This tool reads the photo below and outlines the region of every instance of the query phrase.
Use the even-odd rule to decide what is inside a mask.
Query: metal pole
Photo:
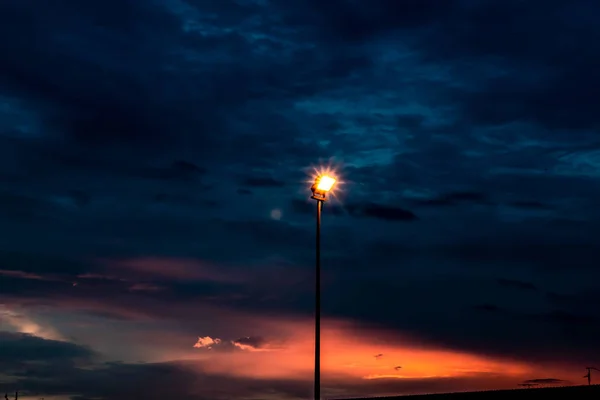
[[[321,400],[320,393],[320,340],[321,298],[321,277],[320,254],[320,241],[321,217],[323,201],[317,200],[316,240],[316,251],[315,288],[316,292],[315,299],[315,355],[314,378],[314,400]]]

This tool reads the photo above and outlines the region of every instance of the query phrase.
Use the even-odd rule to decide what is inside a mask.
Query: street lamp
[[[316,291],[315,304],[315,355],[314,378],[314,400],[320,400],[320,333],[321,303],[320,248],[321,215],[323,202],[327,201],[327,195],[331,190],[336,182],[336,179],[327,175],[318,175],[314,183],[311,188],[312,194],[311,198],[317,201],[316,239],[316,271],[315,287]]]

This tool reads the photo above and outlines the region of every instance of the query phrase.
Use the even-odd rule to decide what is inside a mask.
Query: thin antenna
[[[586,371],[587,369],[587,374],[582,377],[588,379],[588,385],[591,385],[591,375],[592,377],[591,370],[600,371],[600,369],[599,369],[595,367],[585,367]]]

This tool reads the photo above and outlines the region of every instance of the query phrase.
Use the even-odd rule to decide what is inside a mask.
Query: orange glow
[[[0,304],[0,321],[6,324],[6,328],[12,331],[29,334],[49,340],[63,341],[67,340],[58,331],[51,327],[39,323],[29,316],[25,310],[17,308],[10,308],[4,304]]]
[[[458,378],[467,378],[485,374],[517,378],[528,376],[534,369],[525,363],[496,359],[479,355],[433,348],[425,348],[403,339],[403,345],[373,341],[374,332],[359,331],[351,324],[333,321],[325,323],[322,333],[322,372],[324,379],[331,378],[356,380],[395,379]],[[312,327],[309,321],[265,322],[265,327],[270,326],[285,337],[271,352],[244,352],[210,353],[210,362],[201,367],[204,371],[241,377],[259,379],[308,379],[312,370],[314,342]],[[396,370],[397,365],[402,365],[402,369]],[[376,358],[374,354],[383,354]]]
[[[328,165],[311,168],[310,179],[306,181],[306,182],[312,185],[312,189],[323,194],[331,195],[332,197],[336,197],[336,192],[344,182],[340,179],[339,166],[334,166],[331,161]]]
[[[312,380],[314,356],[314,322],[311,318],[303,319],[265,317],[193,303],[171,307],[158,302],[145,303],[143,307],[151,307],[154,313],[151,318],[139,309],[127,309],[118,313],[145,322],[140,325],[125,321],[108,324],[102,316],[82,314],[93,310],[116,315],[118,310],[109,308],[106,303],[94,304],[78,301],[56,304],[62,312],[55,315],[56,329],[40,329],[45,321],[32,314],[27,316],[25,308],[0,309],[0,319],[8,317],[11,330],[28,333],[54,340],[60,340],[64,337],[76,336],[79,344],[89,346],[105,357],[126,362],[180,362],[200,375],[205,373],[244,379],[294,381],[306,383]],[[465,351],[457,351],[419,342],[401,333],[370,328],[366,329],[357,324],[344,321],[327,319],[322,324],[322,372],[324,392],[328,397],[361,397],[357,394],[386,395],[431,392],[516,388],[518,383],[543,375],[564,379],[581,380],[581,374],[573,373],[578,369],[566,363],[544,365],[483,355]],[[185,315],[202,315],[204,321],[194,321],[195,329],[180,329],[179,325],[163,322]],[[261,338],[255,342],[239,342],[240,337],[250,339],[248,335]],[[118,299],[113,307],[123,307],[122,299]],[[68,314],[78,317],[74,320],[63,317]]]
[[[332,188],[336,181],[336,179],[332,177],[325,175],[318,177],[317,184],[317,190],[327,192],[329,192]]]

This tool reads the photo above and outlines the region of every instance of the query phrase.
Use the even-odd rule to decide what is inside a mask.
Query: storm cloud
[[[596,2],[450,1],[253,1],[59,1],[50,8],[27,0],[6,0],[0,8],[0,172],[0,363],[6,371],[1,389],[63,399],[156,398],[175,395],[196,400],[277,396],[288,400],[310,397],[316,203],[309,196],[315,170],[331,168],[339,181],[323,209],[322,234],[324,393],[335,397],[511,387],[521,384],[545,384],[538,377],[583,384],[581,367],[596,363],[600,325],[598,298],[600,143],[597,138],[600,37]]]

